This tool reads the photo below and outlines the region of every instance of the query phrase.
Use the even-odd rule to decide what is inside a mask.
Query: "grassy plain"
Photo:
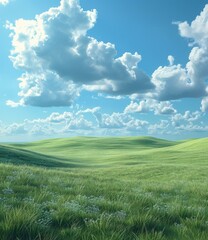
[[[207,188],[208,182],[208,138],[174,142],[147,137],[92,138],[82,137],[64,139],[53,139],[30,143],[20,144],[0,144],[0,240],[88,240],[158,240],[167,239],[208,240],[208,192]]]

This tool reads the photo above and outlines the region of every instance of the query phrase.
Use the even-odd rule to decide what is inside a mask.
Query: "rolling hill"
[[[0,231],[2,240],[27,240],[31,239],[44,240],[142,240],[166,240],[185,239],[207,240],[208,232],[208,195],[207,191],[208,177],[208,138],[202,139],[192,139],[184,141],[169,141],[147,137],[89,138],[85,136],[65,139],[54,139],[22,144],[0,144]]]
[[[51,166],[56,163],[56,168],[60,163],[60,167],[85,166],[105,166],[113,164],[121,165],[124,164],[139,164],[142,162],[147,162],[163,161],[167,163],[175,160],[182,164],[184,160],[192,161],[197,159],[201,162],[207,155],[208,138],[200,139],[194,139],[183,141],[171,141],[149,137],[121,137],[107,138],[85,137],[72,137],[74,138],[58,139],[52,139],[29,143],[21,144],[15,144],[2,146],[2,150],[6,151],[10,151],[15,154],[19,154],[18,161],[20,161],[22,155],[22,162],[36,164],[41,161],[40,165],[48,166],[47,164]]]

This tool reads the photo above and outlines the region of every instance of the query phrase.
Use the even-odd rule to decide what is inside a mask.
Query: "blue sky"
[[[195,0],[186,1],[176,0],[133,0],[129,1],[125,0],[104,1],[96,0],[63,0],[59,1],[15,0],[0,0],[0,135],[1,141],[25,141],[53,137],[64,137],[81,135],[98,136],[109,136],[148,135],[162,138],[179,139],[198,137],[207,137],[208,131],[208,122],[207,118],[208,102],[208,2]]]

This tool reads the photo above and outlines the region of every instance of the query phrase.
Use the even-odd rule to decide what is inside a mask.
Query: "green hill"
[[[54,139],[22,144],[8,144],[0,145],[0,240],[26,240],[30,239],[45,240],[133,240],[171,240],[182,239],[207,240],[208,232],[208,195],[207,191],[208,179],[208,139],[192,139],[184,141],[169,141],[147,137],[125,137],[103,138],[76,137],[65,139]]]
[[[188,140],[183,142],[177,146],[176,145],[176,149],[180,150],[189,151],[207,151],[208,147],[208,138],[204,138],[200,139],[194,139]]]
[[[77,165],[78,164],[68,163],[70,162],[65,163],[56,157],[49,156],[35,152],[34,152],[27,150],[6,145],[0,145],[0,163],[10,163],[18,165],[23,165],[21,164],[27,165],[43,167],[51,167],[55,168],[60,167],[76,167]]]
[[[192,161],[192,159],[202,161],[207,155],[206,147],[208,144],[208,139],[198,139],[183,141],[170,141],[149,137],[118,137],[108,138],[86,137],[72,137],[74,138],[58,139],[52,139],[29,143],[12,145],[13,148],[22,149],[35,153],[42,154],[45,156],[55,157],[54,161],[58,161],[67,164],[75,164],[87,166],[109,166],[112,164],[123,165],[137,164],[160,161],[168,163],[169,162],[177,161],[179,163],[183,163],[183,161]]]
[[[96,165],[103,165],[115,163],[121,164],[123,162],[128,162],[129,159],[135,158],[144,153],[148,153],[148,150],[160,149],[178,144],[177,142],[168,141],[166,140],[149,137],[121,137],[107,138],[85,137],[74,137],[76,138],[58,139],[54,139],[46,140],[24,144],[16,144],[12,146],[19,149],[24,149],[35,152],[50,156],[59,158],[65,161],[74,161],[79,164]]]

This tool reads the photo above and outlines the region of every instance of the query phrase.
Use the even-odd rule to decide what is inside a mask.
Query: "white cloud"
[[[155,109],[155,113],[156,115],[163,114],[169,115],[174,114],[178,111],[172,106],[172,105],[169,101],[165,101],[163,102],[159,102],[158,104],[156,103]]]
[[[17,102],[8,99],[7,105],[14,107],[27,105],[44,107],[57,106],[70,106],[82,90],[97,91],[103,96],[119,100],[130,94],[132,100],[123,113],[101,114],[99,106],[91,109],[80,110],[76,113],[67,112],[61,113],[53,113],[45,119],[26,120],[23,124],[16,124],[5,127],[2,131],[7,134],[28,132],[33,135],[38,133],[46,135],[60,133],[85,132],[95,129],[132,132],[147,127],[149,122],[133,118],[132,113],[143,113],[151,111],[156,115],[171,115],[169,122],[163,120],[150,126],[148,131],[153,133],[164,128],[167,134],[171,125],[173,129],[183,129],[187,128],[195,130],[205,127],[191,123],[201,118],[201,113],[197,112],[192,113],[188,111],[183,114],[178,113],[169,100],[191,97],[203,97],[201,104],[201,111],[204,112],[208,111],[208,89],[207,85],[208,75],[208,6],[207,4],[201,14],[190,24],[186,22],[178,23],[180,35],[191,40],[191,49],[188,62],[185,67],[179,64],[175,64],[174,56],[168,55],[168,66],[161,66],[153,72],[151,79],[139,69],[138,65],[142,59],[141,54],[125,52],[122,56],[117,56],[117,50],[113,43],[99,41],[88,35],[88,30],[94,27],[97,15],[96,10],[84,11],[79,5],[78,0],[61,0],[59,7],[52,8],[30,20],[19,19],[13,24],[7,22],[7,28],[11,30],[11,35],[13,48],[9,56],[15,68],[23,70],[23,74],[18,78],[20,90],[18,94],[21,99]],[[92,115],[94,119],[86,118],[85,114]],[[141,101],[137,102],[138,96]]]
[[[94,129],[94,125],[92,121],[86,120],[82,114],[79,118],[75,118],[70,121],[65,127],[63,130],[64,134],[65,133],[69,131],[78,130],[82,129],[80,130],[90,130]]]
[[[179,63],[178,65],[174,65],[162,67],[160,66],[157,70],[156,69],[152,75],[152,80],[153,82],[156,86],[156,91],[154,95],[154,97],[158,99],[163,101],[166,100],[171,100],[183,98],[188,97],[198,97],[205,94],[204,90],[202,89],[198,86],[194,85],[188,77],[188,75],[187,70],[183,68]]]
[[[169,128],[170,126],[169,121],[165,120],[161,120],[160,122],[153,124],[151,124],[148,128],[148,133],[151,134],[157,134],[161,135],[166,134],[170,134],[170,133],[173,134],[173,132],[171,133],[170,129]]]
[[[139,135],[137,134],[144,135],[149,134],[162,137],[167,136],[172,137],[173,134],[178,136],[182,134],[183,136],[187,132],[191,133],[204,132],[205,135],[208,130],[208,128],[203,120],[204,114],[198,111],[194,112],[187,111],[184,113],[176,113],[165,119],[157,120],[156,118],[148,120],[138,118],[129,113],[119,112],[114,112],[110,114],[102,113],[100,107],[95,107],[95,108],[80,110],[76,112],[62,112],[64,113],[54,112],[45,118],[29,119],[31,120],[26,119],[19,123],[15,123],[7,124],[0,122],[0,135],[2,139],[5,137],[11,141],[15,138],[26,139],[31,138],[31,140],[36,138],[61,137],[75,136],[79,135],[84,136],[110,136]]]
[[[109,99],[120,100],[124,98],[124,97],[119,95],[117,96],[111,96],[109,95],[104,98]]]
[[[11,107],[14,108],[18,107],[19,106],[24,106],[24,102],[22,99],[18,102],[15,102],[11,100],[7,100],[6,103],[6,105]]]
[[[140,131],[144,131],[149,124],[149,122],[144,120],[142,120],[133,118],[128,122],[126,124],[126,129],[133,132],[138,130]]]
[[[186,137],[190,137],[189,133],[195,133],[200,132],[200,133],[204,132],[206,134],[207,130],[208,132],[208,128],[206,125],[203,121],[199,121],[203,116],[202,112],[196,111],[194,112],[186,111],[182,114],[183,113],[177,113],[171,116],[170,119],[166,120],[160,120],[160,121],[153,124],[149,124],[148,129],[148,133],[151,134],[161,136],[167,135],[171,136],[174,135],[179,137],[180,135]]]
[[[6,128],[4,132],[7,134],[11,135],[26,134],[27,132],[26,127],[25,129],[25,124],[21,123],[22,124],[14,123],[12,124],[7,127]]]
[[[102,108],[98,107],[93,107],[95,108],[88,108],[84,110],[80,110],[76,113],[77,115],[81,113],[93,113],[97,112]]]
[[[181,36],[188,38],[193,40],[193,43],[199,44],[201,46],[207,47],[208,39],[208,4],[206,4],[203,10],[190,25],[185,21],[186,22],[179,23],[179,28]]]
[[[77,112],[65,112],[61,113],[55,112],[51,113],[48,117],[44,118],[39,118],[30,120],[26,119],[23,122],[19,123],[4,124],[0,121],[0,136],[28,136],[43,136],[44,138],[53,136],[55,137],[60,136],[87,135],[124,135],[131,135],[140,132],[140,133],[146,129],[149,123],[144,120],[137,119],[130,115],[129,114],[121,113],[104,114],[100,112],[100,107],[94,107],[96,108],[81,110]]]
[[[203,98],[201,104],[201,108],[202,112],[207,112],[208,110],[208,97],[204,97],[206,98]]]
[[[9,0],[0,0],[0,4],[5,5],[6,5],[11,1]]]
[[[36,136],[40,137],[38,136],[50,136],[54,134],[57,134],[57,130],[56,130],[51,127],[47,125],[35,124],[34,124],[30,126],[30,130],[29,128],[27,132],[28,135]]]
[[[168,59],[170,66],[174,65],[174,60],[175,60],[173,56],[171,54],[170,56],[169,54]]]
[[[44,119],[42,119],[42,123],[44,120],[44,122],[49,123],[66,123],[71,121],[74,117],[73,113],[69,112],[65,112],[62,114],[61,114],[57,112],[53,112],[50,116]]]
[[[26,119],[21,123],[14,123],[7,125],[0,122],[0,134],[4,136],[15,135],[43,135],[47,136],[65,134],[71,132],[75,134],[79,131],[92,130],[97,126],[96,121],[94,116],[93,118],[93,113],[99,109],[93,108],[95,109],[88,109],[75,113],[69,112],[65,112],[61,113],[55,112],[51,113],[48,117],[35,119],[30,120]],[[83,114],[91,113],[92,117],[91,120],[87,120]]]
[[[131,103],[125,108],[124,112],[127,113],[132,113],[136,112],[141,113],[146,113],[150,111],[153,111],[156,115],[165,114],[173,114],[177,112],[169,101],[160,102],[156,100],[152,99],[146,99],[139,102],[139,103],[131,101]]]
[[[128,113],[141,112],[148,112],[149,108],[148,109],[145,103],[145,101],[142,101],[138,104],[137,102],[131,101],[131,103],[124,109],[124,113]]]
[[[20,92],[19,93],[21,105],[46,106],[63,106],[70,105],[82,89],[90,91],[97,91],[113,95],[126,95],[134,93],[142,93],[154,88],[154,86],[147,75],[138,69],[138,64],[141,60],[141,56],[136,52],[133,54],[126,52],[121,57],[117,57],[117,52],[115,46],[111,43],[105,43],[87,35],[88,30],[92,28],[95,24],[97,15],[96,10],[84,11],[80,6],[78,0],[62,0],[59,7],[49,9],[48,11],[36,16],[34,20],[28,20],[20,19],[16,21],[14,25],[7,23],[7,27],[12,31],[11,35],[13,48],[11,52],[10,58],[15,68],[23,69],[24,73],[19,79]],[[15,106],[15,102],[9,101],[8,105]],[[19,102],[16,106],[20,105]]]
[[[187,111],[186,110],[184,114],[178,113],[174,115],[171,117],[172,125],[175,127],[180,127],[181,125],[185,125],[189,124],[198,120],[202,117],[202,113],[198,111],[193,112]]]
[[[111,114],[102,114],[98,112],[94,113],[100,128],[113,129],[125,129],[130,131],[133,130],[140,130],[146,126],[147,124],[148,126],[148,122],[143,120],[137,119],[136,119],[130,115],[125,113],[117,113],[115,112]]]
[[[102,114],[99,112],[94,113],[94,114],[96,118],[100,128],[123,128],[125,126],[125,122],[130,120],[129,117],[122,113],[103,114]]]
[[[183,124],[177,127],[177,130],[185,132],[204,132],[204,133],[208,132],[208,128],[207,126],[203,126],[191,123],[187,124],[183,125]]]
[[[186,22],[178,23],[179,31],[181,36],[192,40],[192,44],[189,45],[193,47],[189,55],[189,61],[184,68],[180,65],[173,65],[173,58],[169,56],[168,58],[170,65],[156,69],[152,75],[152,80],[156,87],[156,94],[153,96],[161,100],[180,99],[178,98],[194,97],[194,98],[208,95],[207,94],[206,89],[207,86],[206,81],[208,78],[208,19],[208,5],[206,5],[204,9],[201,13],[190,25]]]

